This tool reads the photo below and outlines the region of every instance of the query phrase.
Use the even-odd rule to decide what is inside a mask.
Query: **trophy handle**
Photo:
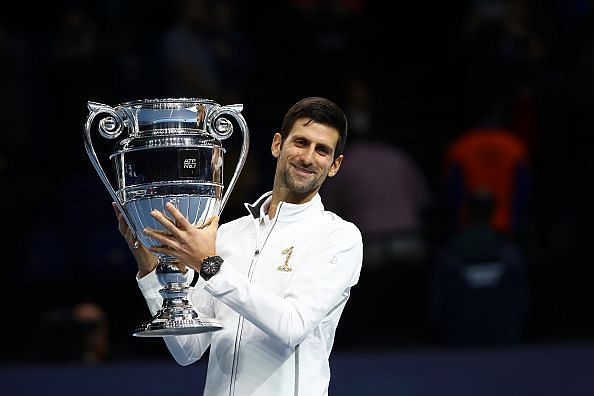
[[[241,130],[243,141],[238,161],[234,173],[224,194],[218,214],[221,214],[226,204],[230,194],[235,185],[246,160],[249,147],[249,132],[247,124],[241,113],[244,105],[238,104],[219,107],[208,116],[207,123],[209,133],[219,140],[224,140],[231,136],[233,129],[233,125],[229,119],[224,116],[233,117],[237,122]]]
[[[95,152],[92,142],[91,135],[91,127],[94,119],[98,114],[105,113],[109,115],[99,121],[99,131],[100,135],[107,139],[114,139],[120,135],[123,130],[125,123],[121,116],[111,107],[107,105],[95,102],[89,101],[87,105],[90,112],[85,125],[84,142],[86,150],[91,162],[110,195],[120,211],[134,236],[136,239],[136,234],[130,217],[120,202],[114,189],[106,175]]]

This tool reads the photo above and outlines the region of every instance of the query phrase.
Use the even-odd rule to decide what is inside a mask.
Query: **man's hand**
[[[215,247],[219,217],[215,216],[210,219],[200,228],[194,227],[175,207],[172,203],[167,203],[165,207],[173,217],[173,221],[158,210],[152,210],[151,215],[165,227],[168,232],[156,230],[148,228],[143,231],[146,235],[160,242],[163,245],[156,247],[151,247],[150,251],[167,255],[178,258],[180,262],[193,269],[199,273],[202,261],[206,256],[212,256],[216,254]]]
[[[118,221],[118,230],[124,237],[137,263],[138,269],[138,277],[141,278],[153,271],[156,267],[158,262],[157,257],[153,254],[136,239],[133,234],[116,204],[112,202],[113,207]]]

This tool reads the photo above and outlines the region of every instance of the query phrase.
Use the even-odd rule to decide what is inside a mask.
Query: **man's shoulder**
[[[357,225],[351,222],[344,219],[339,215],[334,212],[328,210],[324,210],[322,220],[332,233],[336,232],[345,235],[349,235],[356,238],[361,239],[361,233]]]
[[[335,212],[330,210],[324,209],[323,214],[323,221],[324,221],[335,224],[341,226],[345,226],[352,225],[356,227],[352,222],[348,221],[343,218],[338,214]]]
[[[230,230],[235,230],[237,229],[245,226],[252,223],[254,219],[250,214],[243,216],[237,218],[223,223],[219,225],[219,232],[226,232]]]

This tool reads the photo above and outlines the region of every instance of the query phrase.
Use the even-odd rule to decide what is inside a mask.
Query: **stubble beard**
[[[284,186],[287,188],[288,192],[300,195],[305,196],[318,189],[322,183],[324,178],[322,176],[318,176],[313,178],[309,181],[304,183],[300,183],[291,173],[289,168],[293,165],[289,165],[282,171],[282,178]]]

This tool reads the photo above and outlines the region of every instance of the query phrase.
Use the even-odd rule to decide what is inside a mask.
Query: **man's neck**
[[[281,191],[274,189],[272,195],[271,201],[268,210],[268,216],[271,220],[276,214],[277,208],[281,201],[293,204],[303,204],[309,202],[317,194],[318,190],[313,191],[306,195],[292,194]]]

